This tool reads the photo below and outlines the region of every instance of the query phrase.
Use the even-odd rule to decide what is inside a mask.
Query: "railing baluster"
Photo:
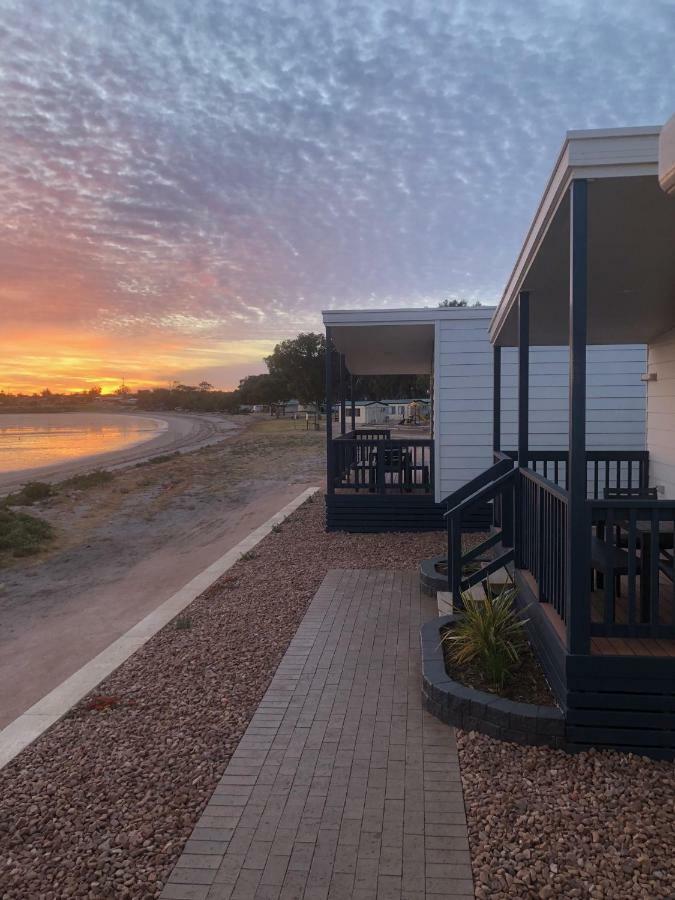
[[[637,538],[636,519],[637,513],[635,509],[631,509],[629,512],[628,522],[629,526],[628,531],[628,573],[627,577],[628,587],[628,621],[629,625],[633,625],[637,623],[636,609],[636,566]]]
[[[649,597],[650,623],[654,629],[659,623],[659,570],[658,566],[660,553],[659,518],[657,509],[652,509],[651,515],[650,540],[650,590]]]
[[[605,531],[604,537],[606,557],[608,562],[608,571],[604,573],[604,619],[605,625],[610,625],[614,624],[615,618],[615,580],[614,557],[614,526],[613,511],[609,508],[606,512]]]

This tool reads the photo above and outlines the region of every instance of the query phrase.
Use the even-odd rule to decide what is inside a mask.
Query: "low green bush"
[[[18,492],[8,495],[5,499],[4,503],[8,506],[23,506],[32,504],[48,498],[54,494],[54,489],[51,484],[36,481],[26,483]]]
[[[110,471],[102,469],[97,469],[88,473],[74,476],[64,481],[61,486],[67,489],[84,490],[106,484],[113,480],[113,475]]]
[[[17,557],[25,557],[39,552],[47,542],[53,538],[53,528],[49,523],[42,519],[24,513],[20,513],[6,508],[0,508],[0,555],[8,554]]]
[[[522,619],[513,606],[517,590],[506,587],[496,596],[488,592],[483,598],[468,592],[462,595],[463,610],[458,612],[456,624],[443,635],[443,640],[449,647],[450,658],[458,665],[475,665],[488,682],[500,690],[510,674],[520,661],[522,651],[527,642],[524,627],[526,620]]]

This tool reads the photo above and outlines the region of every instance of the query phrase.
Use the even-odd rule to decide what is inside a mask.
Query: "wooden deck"
[[[641,638],[591,637],[591,655],[610,656],[675,657],[675,639]],[[540,607],[551,624],[562,645],[566,650],[567,640],[565,624],[552,605],[548,603],[540,603]],[[591,613],[593,622],[601,622],[604,605],[604,594],[600,591],[593,591],[591,595]],[[663,619],[672,595],[672,584],[662,578],[660,583]],[[617,598],[616,603],[617,622],[627,621],[626,596],[625,585],[622,585],[622,597]],[[534,592],[536,588],[534,581],[529,573],[520,573],[525,575]]]

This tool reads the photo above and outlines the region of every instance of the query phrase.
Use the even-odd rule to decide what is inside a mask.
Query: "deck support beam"
[[[586,366],[588,287],[588,243],[587,182],[583,179],[573,180],[570,189],[570,293],[569,316],[569,434],[568,509],[566,558],[567,573],[566,590],[567,647],[570,654],[588,654],[590,646],[590,595],[589,591],[590,545],[587,499],[586,427]]]
[[[334,480],[333,475],[334,471],[333,450],[332,417],[333,396],[332,387],[332,357],[333,351],[332,328],[326,325],[325,366],[326,432],[326,460],[327,470],[326,489],[328,494],[334,494]]]
[[[350,372],[350,406],[351,426],[351,430],[354,431],[356,430],[356,418],[355,395],[354,391],[355,387],[354,376]]]
[[[498,453],[501,449],[501,346],[493,346],[493,451]]]
[[[529,364],[530,336],[529,291],[520,291],[518,299],[518,431],[517,464],[519,469],[524,469],[528,467],[529,444]],[[516,512],[516,530],[515,562],[518,567],[523,566],[521,532],[520,523],[522,512],[520,488],[520,478],[516,482],[515,500]]]

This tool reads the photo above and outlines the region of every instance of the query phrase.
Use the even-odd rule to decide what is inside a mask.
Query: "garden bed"
[[[476,664],[459,664],[451,657],[449,645],[443,641],[442,646],[446,670],[450,678],[467,687],[499,696],[518,702],[546,706],[555,706],[555,701],[542,669],[529,644],[522,650],[520,661],[516,666],[501,690],[494,689]],[[451,626],[440,629],[441,642]]]
[[[550,694],[544,694],[540,683],[536,682],[532,688],[533,692],[548,703],[521,702],[464,684],[452,677],[447,671],[441,639],[441,633],[456,621],[456,616],[445,616],[426,623],[421,630],[421,641],[423,680],[422,693],[427,710],[446,723],[467,730],[476,731],[498,739],[523,744],[561,748],[565,746],[564,731],[565,723],[561,711],[553,704]]]

